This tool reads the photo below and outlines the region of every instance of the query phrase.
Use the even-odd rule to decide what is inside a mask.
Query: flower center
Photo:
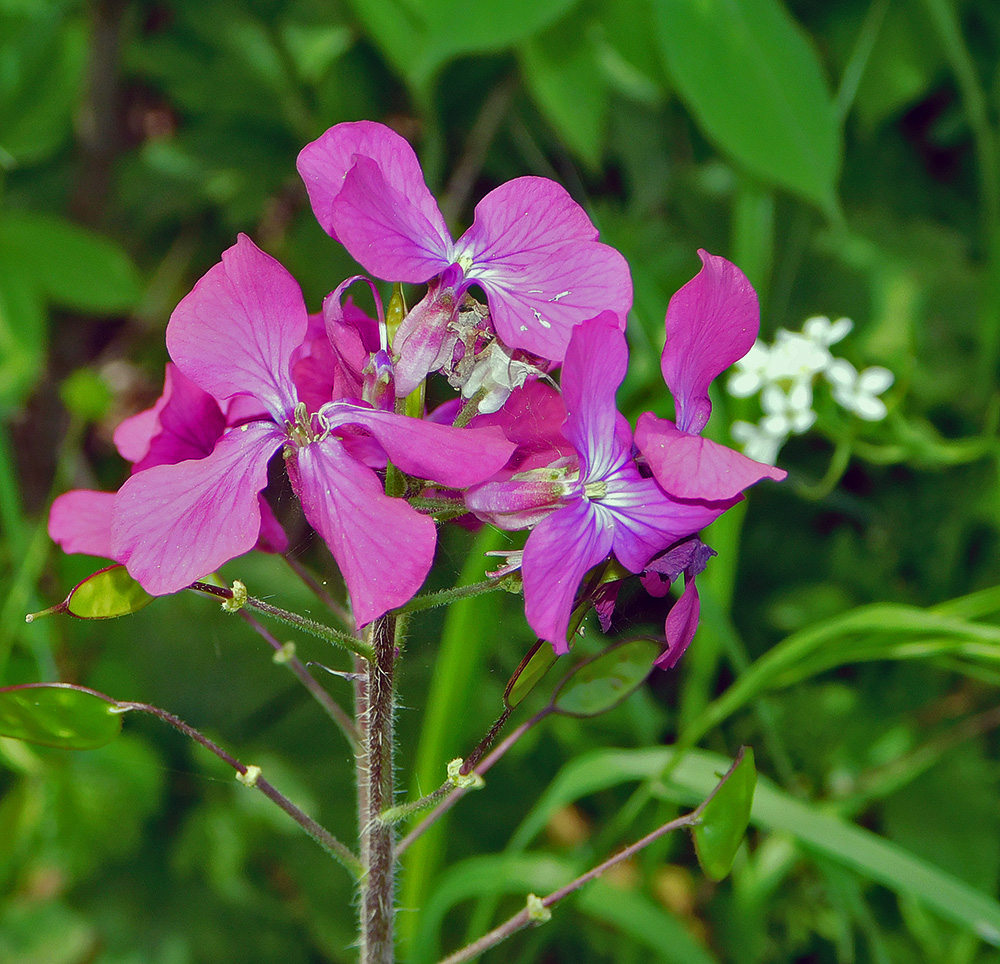
[[[312,418],[304,402],[297,402],[294,411],[294,422],[286,421],[285,428],[290,441],[298,448],[304,447],[317,440],[318,436],[312,424]]]
[[[584,487],[584,494],[586,498],[592,501],[598,501],[607,496],[607,483],[603,480],[597,480],[587,483]]]

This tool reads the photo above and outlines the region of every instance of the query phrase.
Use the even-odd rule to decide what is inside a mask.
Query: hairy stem
[[[370,648],[367,644],[355,637],[306,617],[280,608],[251,596],[247,596],[242,602],[242,606],[249,611],[264,614],[368,659],[372,656]],[[227,600],[232,600],[234,596],[232,589],[213,585],[202,582],[194,582],[187,588]]]
[[[361,947],[360,964],[392,964],[394,957],[395,856],[393,852],[395,833],[393,825],[382,819],[383,812],[391,808],[394,802],[393,747],[394,683],[393,679],[396,648],[396,617],[387,614],[372,623],[369,636],[374,658],[368,663],[366,744],[367,784],[361,831],[365,875],[362,881],[360,917]]]

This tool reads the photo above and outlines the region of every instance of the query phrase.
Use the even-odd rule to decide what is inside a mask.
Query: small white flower
[[[732,397],[739,398],[749,397],[761,390],[769,379],[770,349],[758,339],[744,356],[737,361],[727,384],[727,391]]]
[[[795,381],[788,390],[776,384],[767,385],[761,393],[761,407],[764,414],[761,424],[766,422],[772,434],[800,434],[808,430],[815,422],[817,415],[812,408],[812,384],[807,381]]]
[[[853,329],[853,320],[843,317],[832,323],[828,316],[815,316],[806,320],[803,325],[803,334],[820,344],[827,347],[840,341]]]
[[[831,386],[834,398],[841,406],[868,421],[877,421],[885,418],[887,411],[885,403],[877,396],[887,390],[894,382],[894,374],[884,367],[874,366],[866,369],[859,374],[851,363],[843,359],[837,359],[825,374]]]

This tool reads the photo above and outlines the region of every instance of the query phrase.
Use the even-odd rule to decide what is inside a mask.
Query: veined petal
[[[267,462],[285,438],[272,422],[255,422],[227,431],[207,458],[154,467],[133,475],[120,489],[114,504],[111,537],[112,558],[125,564],[130,574],[152,595],[162,595],[178,591],[215,570],[226,561],[250,550],[256,542],[261,528],[261,515],[257,497],[267,484]]]
[[[331,426],[351,424],[361,425],[372,433],[385,450],[390,460],[405,473],[452,487],[463,487],[487,480],[505,464],[515,448],[498,427],[459,428],[345,403],[325,407],[323,414]]]
[[[375,473],[350,456],[336,438],[329,438],[300,449],[289,463],[293,484],[302,503],[306,517],[327,543],[345,579],[358,628],[386,612],[407,602],[420,588],[432,564],[436,540],[436,526],[429,517],[420,515],[403,500],[386,496]]]
[[[679,501],[670,498],[653,479],[642,478],[633,464],[629,464],[607,481],[608,492],[598,505],[615,517],[614,555],[631,572],[639,573],[655,555],[672,544],[701,530],[734,504],[739,498],[719,502]]]
[[[221,263],[213,266],[174,310],[166,331],[167,348],[179,368],[195,383],[221,401],[237,394],[251,394],[264,403],[276,421],[281,422],[294,408],[296,397],[289,367],[293,352],[305,339],[309,318],[298,284],[280,263],[260,250],[247,236],[241,234],[236,244],[223,253]]]
[[[305,184],[315,216],[324,230],[336,239],[333,218],[335,202],[343,187],[344,179],[359,157],[370,158],[376,163],[385,182],[423,216],[439,236],[450,239],[444,220],[433,197],[425,184],[419,162],[412,148],[404,138],[384,125],[368,121],[336,124],[300,151],[296,167]]]
[[[548,516],[536,525],[525,544],[522,565],[526,618],[534,633],[552,644],[557,654],[568,653],[567,632],[575,595],[586,572],[610,554],[614,529],[603,525],[592,503],[585,499],[580,499]]]
[[[456,244],[456,254],[472,263],[480,264],[511,255],[537,252],[572,241],[596,241],[599,233],[581,206],[577,204],[562,186],[547,178],[527,176],[514,179],[499,186],[484,197],[476,206],[473,224]]]
[[[699,435],[709,418],[711,411],[708,389],[712,380],[749,351],[759,331],[759,307],[756,292],[741,270],[726,259],[698,250],[703,266],[700,272],[671,297],[666,316],[666,340],[660,363],[663,377],[675,400],[678,427],[685,432]]]
[[[576,327],[566,353],[560,383],[568,414],[562,431],[573,444],[584,463],[582,470],[585,481],[604,478],[628,457],[628,448],[623,446],[617,428],[619,416],[615,402],[615,395],[626,374],[628,351],[625,339],[612,312],[605,313]],[[630,433],[625,446],[631,446]]]
[[[176,365],[168,363],[165,375],[164,393],[161,398],[164,402],[158,413],[158,431],[154,434],[142,459],[136,462],[133,471],[139,472],[160,464],[172,464],[192,459],[201,459],[210,455],[226,427],[226,419],[215,398],[206,392],[185,376]]]
[[[51,507],[48,525],[49,536],[67,553],[81,553],[113,560],[110,535],[111,529],[112,510],[116,493],[87,490],[73,490],[57,497]]]
[[[753,460],[742,454],[710,440],[684,432],[672,423],[647,412],[639,416],[635,436],[636,445],[645,457],[656,480],[668,494],[677,498],[715,501],[731,499],[748,487],[765,478],[781,481],[787,475],[786,471]]]
[[[486,292],[495,329],[503,342],[510,347],[523,349],[553,361],[562,361],[574,327],[606,310],[614,313],[621,328],[625,328],[625,317],[632,303],[632,285],[628,266],[621,254],[609,246],[596,241],[576,241],[557,246],[527,250],[506,250],[497,245],[488,260],[478,260],[466,270],[466,280],[478,283]]]
[[[370,273],[385,280],[420,283],[445,270],[452,262],[452,242],[440,214],[433,222],[401,191],[387,182],[377,162],[368,157],[358,157],[347,175],[332,207],[331,220],[338,238],[351,255]]]

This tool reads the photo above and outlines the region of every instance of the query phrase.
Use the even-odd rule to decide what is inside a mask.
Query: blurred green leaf
[[[104,379],[90,368],[80,368],[73,372],[60,386],[60,396],[68,411],[85,422],[98,421],[107,415],[113,400],[112,392]]]
[[[917,899],[994,946],[1000,946],[1000,902],[868,830],[848,823],[819,805],[795,799],[766,780],[760,778],[754,795],[750,822],[756,826],[794,837],[805,849],[821,854],[903,895]],[[688,751],[676,762],[671,747],[633,750],[598,750],[582,755],[564,766],[514,835],[507,850],[515,852],[524,849],[546,824],[553,812],[589,794],[627,782],[650,781],[660,796],[687,805],[696,805],[711,792],[728,763],[725,757],[699,750]]]
[[[568,145],[592,168],[598,168],[604,149],[610,99],[607,82],[598,60],[598,51],[591,39],[589,18],[578,10],[576,15],[563,21],[522,45],[520,52],[522,68],[527,85],[545,115]]]
[[[840,167],[841,143],[835,109],[811,41],[777,0],[654,0],[654,12],[661,51],[678,91],[708,136],[751,173],[811,200],[832,217],[837,211],[836,183]]]
[[[98,931],[77,911],[70,909],[58,899],[42,903],[21,901],[7,903],[0,914],[0,959],[6,964],[76,964],[93,959],[98,952],[100,937]]]
[[[23,13],[35,14],[28,20],[8,19],[4,10],[0,8],[0,114],[0,158],[6,155],[19,165],[38,162],[57,150],[72,135],[72,114],[81,97],[87,50],[87,32],[82,20],[61,18],[52,5],[35,3]]]
[[[621,643],[576,667],[558,687],[552,703],[558,711],[571,716],[586,717],[597,716],[615,707],[629,696],[645,681],[652,669],[653,663],[662,651],[662,644],[647,638],[638,638]]]
[[[599,878],[586,885],[577,897],[576,906],[579,911],[636,941],[653,954],[652,959],[670,964],[717,964],[719,959],[696,940],[674,913],[656,903],[639,889],[621,889]]]
[[[0,257],[0,411],[16,408],[30,392],[37,380],[43,364],[47,335],[47,315],[42,294],[32,280],[19,272],[15,265],[6,263]]]
[[[757,777],[752,747],[745,747],[739,760],[732,772],[702,812],[700,821],[692,831],[699,863],[709,879],[719,881],[728,875],[749,823]]]
[[[64,749],[91,749],[103,746],[116,738],[121,730],[121,716],[115,710],[116,704],[104,696],[91,690],[65,683],[32,683],[0,689],[0,735],[33,743]]]
[[[103,313],[127,310],[137,303],[141,295],[141,287],[134,266],[119,245],[95,232],[53,216],[32,212],[9,212],[0,219],[0,263],[19,271],[26,278],[31,279],[50,301],[63,307],[90,312]]]

